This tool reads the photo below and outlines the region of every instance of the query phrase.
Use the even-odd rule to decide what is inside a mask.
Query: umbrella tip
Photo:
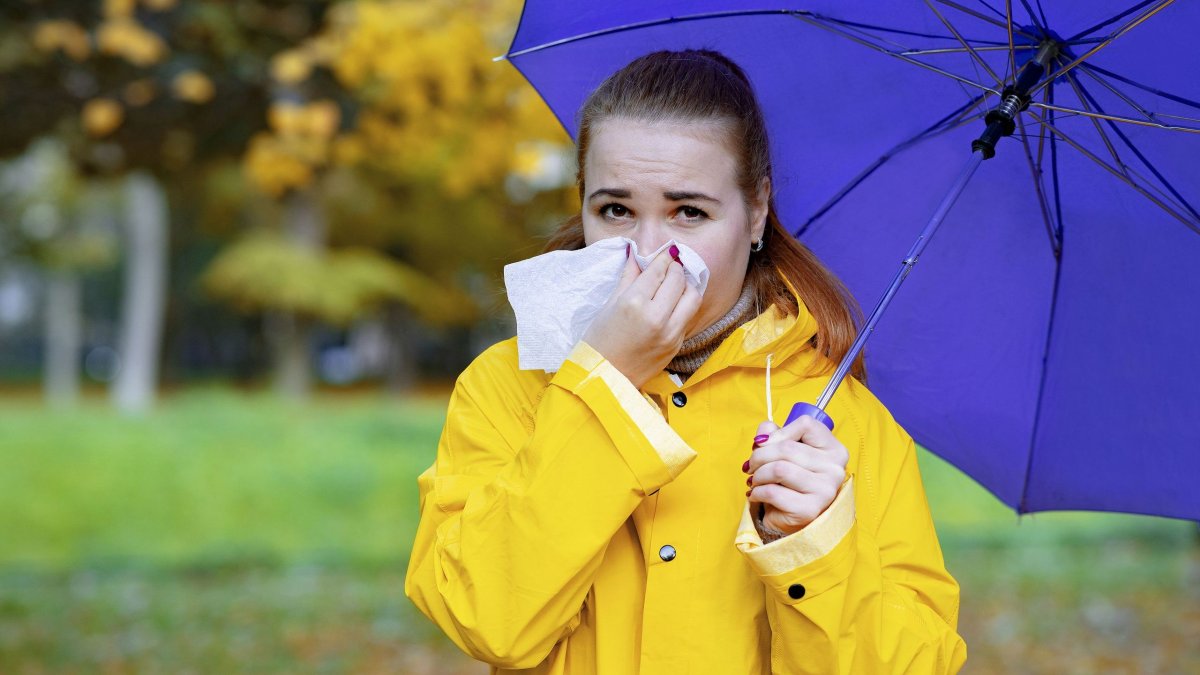
[[[503,55],[496,56],[491,59],[493,63],[505,60],[507,60],[507,54],[501,54]]]

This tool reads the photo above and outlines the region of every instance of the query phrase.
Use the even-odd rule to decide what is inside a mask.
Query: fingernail
[[[769,435],[759,435],[754,438],[753,444],[755,448],[760,446],[769,440]]]
[[[752,490],[747,490],[745,494],[748,496],[751,494]]]
[[[749,476],[751,477],[748,477],[746,483],[749,487],[753,485],[753,476]]]
[[[746,460],[743,465],[742,470],[745,473],[749,471],[749,460]]]
[[[681,262],[679,256],[679,250],[676,245],[672,244],[668,250],[670,256],[677,262]]]
[[[626,258],[629,258],[631,251],[631,245],[627,243],[626,248]]]

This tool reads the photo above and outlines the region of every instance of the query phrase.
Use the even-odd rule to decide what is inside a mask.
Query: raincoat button
[[[788,591],[788,595],[793,599],[801,599],[805,594],[806,590],[803,585],[797,583],[789,586]]]
[[[659,555],[662,560],[668,562],[672,560],[676,557],[676,549],[671,545],[663,545],[659,551]]]
[[[685,406],[687,402],[687,396],[682,392],[675,392],[672,396],[672,401],[675,406],[681,408]]]

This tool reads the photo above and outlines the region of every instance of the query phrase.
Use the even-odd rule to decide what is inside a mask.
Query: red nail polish
[[[749,487],[753,485],[753,476],[749,476],[751,477],[748,477],[746,483]]]
[[[631,245],[627,243],[626,248],[626,258],[628,259],[631,253]]]
[[[679,257],[679,250],[676,245],[672,244],[668,250],[669,254],[675,262],[682,263]]]
[[[754,447],[758,447],[760,446],[769,440],[769,435],[759,435],[754,438]]]
[[[749,471],[749,460],[746,460],[743,465],[742,470],[744,473]]]
[[[752,490],[747,490],[746,492],[746,496],[749,496],[751,494]]]

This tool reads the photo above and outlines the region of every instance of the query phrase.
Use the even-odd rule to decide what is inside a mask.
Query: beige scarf
[[[730,310],[723,317],[701,332],[685,340],[677,354],[667,367],[667,371],[681,375],[684,380],[696,371],[715,350],[734,330],[755,317],[758,313],[754,300],[754,290],[747,278],[738,299]]]

